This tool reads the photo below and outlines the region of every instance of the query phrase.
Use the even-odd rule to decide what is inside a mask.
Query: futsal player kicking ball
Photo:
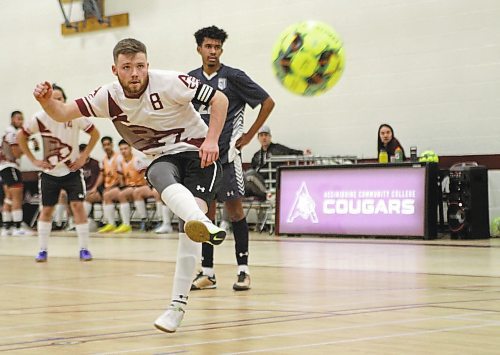
[[[180,228],[179,243],[176,268],[173,282],[172,301],[166,312],[155,321],[155,327],[166,332],[175,332],[182,320],[192,279],[201,250],[201,242],[208,242],[214,245],[222,243],[226,235],[225,231],[212,224],[205,214],[208,209],[208,203],[213,200],[221,178],[221,166],[218,160],[219,155],[218,140],[227,113],[228,101],[225,95],[200,82],[196,79],[180,72],[149,70],[145,45],[134,39],[125,39],[118,42],[113,51],[114,63],[111,70],[119,81],[102,86],[89,95],[66,104],[51,99],[52,89],[47,82],[38,84],[34,90],[34,95],[46,112],[55,119],[62,122],[69,121],[80,116],[110,118],[121,136],[135,148],[154,158],[146,173],[147,180],[160,194],[166,205],[186,224]],[[208,128],[192,105],[191,100],[212,107]]]
[[[57,122],[51,118],[49,113],[41,111],[37,113],[23,125],[22,131],[18,132],[18,142],[21,149],[34,165],[44,170],[40,175],[40,188],[42,209],[37,224],[38,235],[40,250],[36,258],[36,262],[46,262],[48,256],[47,252],[49,237],[52,225],[52,216],[61,190],[65,190],[73,213],[80,251],[80,261],[90,261],[93,255],[88,251],[89,229],[87,217],[83,203],[85,196],[85,184],[83,174],[81,169],[99,138],[99,133],[93,124],[87,118],[81,117],[72,122],[66,123]],[[41,134],[43,144],[44,160],[37,160],[28,147],[27,143],[28,137],[36,133]],[[47,83],[48,89],[48,99],[63,105],[66,100],[66,96],[62,88]],[[79,153],[79,131],[86,131],[90,136],[90,140],[83,152]]]

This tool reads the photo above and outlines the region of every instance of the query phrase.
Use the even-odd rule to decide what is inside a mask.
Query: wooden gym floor
[[[177,245],[176,235],[159,236],[135,233],[127,236],[93,236],[91,247],[95,260],[85,264],[77,259],[77,238],[71,233],[58,232],[51,237],[48,263],[36,264],[33,258],[37,250],[37,237],[0,238],[0,351],[12,354],[302,354],[341,354],[346,353],[381,354],[500,354],[500,240],[464,241],[439,240],[435,241],[307,238],[279,238],[265,234],[251,234],[251,263],[252,289],[247,292],[232,292],[235,275],[233,240],[228,240],[216,250],[218,289],[192,292],[187,313],[180,329],[174,334],[160,333],[151,324],[168,304]]]

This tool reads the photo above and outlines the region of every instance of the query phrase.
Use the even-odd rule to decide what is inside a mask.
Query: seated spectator
[[[382,124],[379,126],[378,133],[377,156],[381,150],[387,151],[389,159],[394,156],[397,149],[401,149],[402,156],[402,160],[406,159],[405,153],[403,148],[399,141],[394,137],[394,130],[390,125],[386,124]]]
[[[101,168],[101,173],[99,178],[97,192],[92,195],[96,200],[101,199],[103,203],[103,219],[106,224],[97,231],[100,233],[108,233],[113,231],[116,229],[115,222],[115,209],[114,200],[118,201],[118,196],[120,192],[120,187],[122,184],[122,177],[118,172],[118,167],[121,163],[121,155],[114,151],[112,137],[106,136],[101,139],[102,147],[105,153]]]
[[[115,229],[115,225],[114,214],[107,217],[108,223],[113,227],[106,230],[101,227],[100,232],[105,233],[111,232],[116,233],[127,233],[131,232],[132,228],[130,224],[130,213],[131,215],[130,202],[134,202],[134,191],[138,188],[147,184],[144,176],[147,166],[146,162],[133,154],[131,146],[124,140],[119,141],[119,147],[121,154],[121,158],[117,163],[117,172],[122,175],[123,184],[115,197],[109,201],[106,192],[104,195],[104,209],[106,212],[107,205],[113,205],[114,202],[119,202],[120,210],[119,208],[122,224]]]
[[[170,209],[162,202],[160,194],[153,188],[148,185],[143,185],[135,188],[132,194],[136,211],[138,216],[141,220],[140,231],[146,231],[147,229],[146,223],[147,219],[146,200],[149,198],[154,198],[156,202],[156,215],[161,217],[162,223],[153,230],[158,234],[169,233],[173,231],[171,224]]]
[[[247,191],[247,195],[254,196],[262,199],[266,199],[266,194],[265,177],[260,172],[261,169],[266,166],[267,162],[271,156],[294,155],[308,155],[312,152],[308,149],[303,151],[290,148],[280,144],[272,142],[272,137],[270,128],[267,126],[262,126],[258,132],[258,139],[261,145],[261,149],[253,155],[251,164],[252,168],[245,173],[245,190]],[[279,164],[275,164],[276,167]]]

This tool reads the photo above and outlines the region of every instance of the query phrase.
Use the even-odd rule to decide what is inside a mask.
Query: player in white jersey
[[[0,153],[0,176],[2,177],[4,193],[5,196],[2,213],[2,236],[13,235],[23,235],[28,233],[21,228],[21,224],[23,217],[22,203],[23,199],[23,183],[21,174],[18,164],[18,160],[22,154],[19,148],[17,140],[17,133],[22,126],[24,119],[23,114],[19,111],[13,111],[11,115],[11,124],[6,128],[5,133],[1,140]],[[14,223],[14,231],[9,227]]]
[[[42,169],[39,182],[41,197],[42,209],[37,224],[40,251],[36,257],[36,262],[43,262],[47,261],[48,242],[52,226],[52,217],[61,189],[66,191],[73,215],[79,243],[79,256],[81,261],[90,261],[92,256],[88,249],[89,227],[83,203],[85,196],[85,184],[81,168],[85,163],[90,153],[99,139],[99,132],[87,118],[81,117],[66,123],[54,121],[46,112],[42,111],[37,113],[28,121],[24,125],[22,130],[18,134],[18,141],[21,149],[34,165]],[[43,160],[37,160],[29,149],[27,143],[27,138],[34,133],[40,133],[43,141]],[[52,100],[63,103],[67,100],[63,89],[55,85],[51,86],[50,94]],[[83,152],[79,153],[79,137],[80,131],[84,131],[90,135],[89,143]]]
[[[150,184],[157,190],[168,207],[186,224],[180,227],[179,246],[173,285],[171,306],[155,321],[155,326],[162,331],[175,332],[182,320],[187,299],[198,258],[201,253],[201,244],[195,242],[208,242],[215,245],[220,244],[225,238],[225,231],[212,224],[205,214],[220,182],[221,174],[218,140],[227,112],[228,101],[225,95],[189,76],[178,72],[149,70],[145,45],[134,39],[125,39],[118,42],[113,51],[114,62],[112,70],[118,81],[101,87],[88,96],[66,104],[51,99],[51,88],[48,82],[38,84],[34,90],[34,95],[46,112],[56,120],[63,122],[76,118],[80,115],[111,118],[120,135],[135,148],[155,158],[149,167],[146,176]],[[208,127],[193,107],[192,100],[208,105],[211,109],[211,117]]]

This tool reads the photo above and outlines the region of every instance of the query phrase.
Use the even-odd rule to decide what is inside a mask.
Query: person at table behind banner
[[[397,149],[401,149],[402,157],[403,162],[406,158],[404,150],[400,142],[395,137],[393,128],[388,124],[383,123],[379,126],[377,138],[377,157],[381,150],[385,150],[387,153],[389,158],[394,157]]]
[[[311,153],[310,149],[302,150],[293,149],[278,143],[273,143],[272,140],[271,129],[267,126],[262,126],[258,132],[258,139],[261,145],[261,149],[254,154],[251,163],[252,168],[245,172],[245,187],[248,191],[248,195],[264,199],[266,198],[266,192],[265,179],[268,178],[259,171],[265,167],[269,159],[273,156],[296,155],[310,155]],[[276,167],[280,165],[279,163],[274,163],[272,167]],[[275,178],[275,173],[273,173],[273,178]]]

